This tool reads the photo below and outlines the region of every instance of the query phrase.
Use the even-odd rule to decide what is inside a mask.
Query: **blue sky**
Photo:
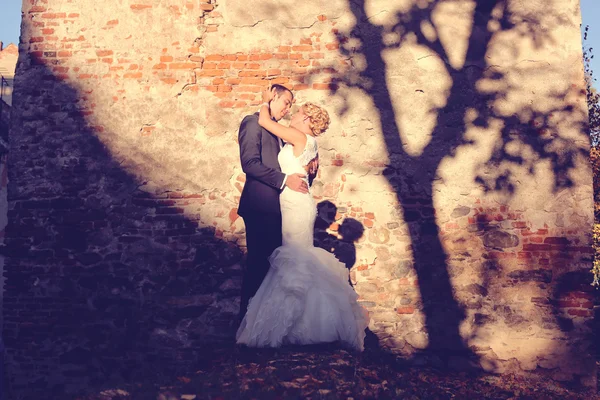
[[[20,29],[21,11],[22,0],[1,0],[2,3],[0,15],[0,41],[4,42],[5,47],[12,42],[18,45]]]
[[[596,86],[600,85],[600,0],[581,0],[581,5],[583,22],[583,26],[590,25],[590,30],[587,43],[589,47],[593,47],[595,56],[592,66],[598,80]],[[0,15],[0,41],[4,42],[5,46],[12,42],[17,44],[19,39],[20,23],[20,15],[22,0],[0,0],[2,3]]]
[[[589,24],[588,38],[585,45],[593,48],[592,53],[595,57],[592,61],[592,67],[596,81],[595,87],[600,86],[600,0],[580,0],[581,4],[582,20],[582,28]]]

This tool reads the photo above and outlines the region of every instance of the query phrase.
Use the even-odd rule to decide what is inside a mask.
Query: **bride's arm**
[[[306,144],[306,135],[300,131],[294,128],[284,126],[275,121],[270,118],[269,108],[264,104],[260,107],[259,121],[259,125],[280,138],[296,147],[303,148]]]

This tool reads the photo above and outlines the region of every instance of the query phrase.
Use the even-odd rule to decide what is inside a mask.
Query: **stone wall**
[[[555,379],[595,386],[595,364],[591,349],[592,297],[590,289],[592,202],[578,4],[577,0],[459,2],[419,1],[322,2],[202,0],[131,0],[105,7],[82,0],[34,0],[25,4],[9,155],[9,213],[4,331],[12,392],[62,392],[113,379],[129,379],[160,366],[193,363],[193,351],[208,343],[231,344],[234,336],[244,247],[244,224],[235,212],[244,179],[238,160],[237,128],[244,115],[255,111],[267,82],[283,83],[295,91],[298,104],[311,100],[327,107],[333,119],[328,133],[319,139],[321,168],[312,192],[319,203],[318,244],[336,252],[351,269],[352,284],[371,314],[370,328],[383,349],[414,361],[460,369],[470,364],[491,372],[539,373]]]

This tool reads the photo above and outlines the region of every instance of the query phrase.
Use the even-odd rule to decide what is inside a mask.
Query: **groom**
[[[284,187],[303,193],[308,193],[308,187],[301,174],[286,175],[281,172],[277,157],[282,145],[281,140],[263,128],[258,123],[258,112],[244,118],[240,126],[238,139],[240,148],[240,158],[243,171],[246,175],[246,181],[241,195],[238,213],[243,219],[246,229],[247,255],[246,267],[243,277],[240,310],[240,322],[246,313],[249,301],[259,288],[269,269],[268,258],[274,250],[282,244],[282,225],[279,196]],[[271,88],[274,96],[270,103],[270,111],[272,119],[279,121],[288,113],[293,101],[293,93],[284,86],[275,84]]]

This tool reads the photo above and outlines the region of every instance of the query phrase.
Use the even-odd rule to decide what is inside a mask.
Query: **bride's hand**
[[[269,104],[270,102],[274,97],[274,90],[270,84],[267,89],[265,89],[262,93],[262,99],[263,103]]]
[[[270,107],[268,102],[264,102],[261,106],[259,110],[259,117],[258,122],[260,126],[264,128],[267,121],[270,120]],[[264,92],[263,94],[263,100],[264,98]]]

